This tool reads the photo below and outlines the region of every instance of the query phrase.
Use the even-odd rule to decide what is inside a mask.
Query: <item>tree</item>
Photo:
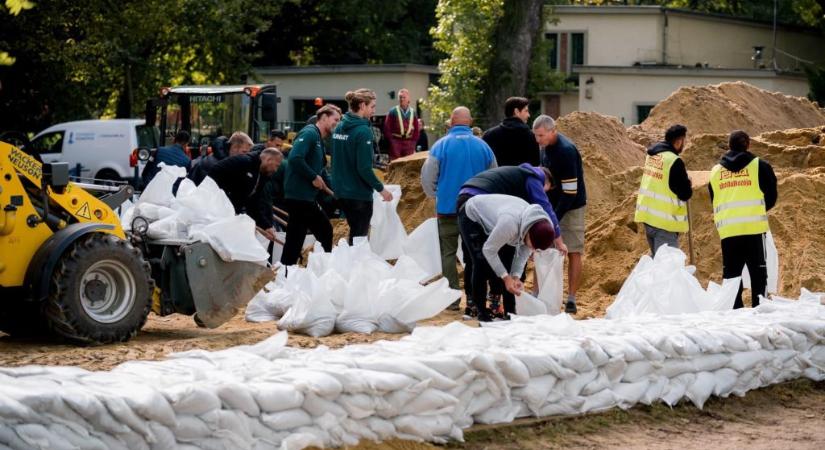
[[[32,132],[37,131],[55,122],[105,116],[136,117],[142,112],[145,100],[156,95],[162,86],[186,83],[238,83],[250,70],[255,54],[256,37],[268,24],[266,18],[275,15],[281,2],[258,3],[252,0],[131,0],[114,3],[107,0],[76,2],[69,0],[41,0],[35,8],[6,20],[0,30],[0,48],[6,48],[18,59],[13,66],[0,68],[0,81],[4,89],[0,93],[0,121],[3,127]]]
[[[30,9],[34,7],[34,4],[26,0],[5,0],[5,7],[11,15],[15,16],[19,14],[24,10]],[[5,66],[12,65],[16,59],[7,52],[0,50],[0,66]]]
[[[493,54],[490,60],[487,79],[481,104],[483,115],[487,125],[491,125],[503,119],[504,115],[503,106],[506,99],[511,96],[523,96],[526,92],[531,59],[534,46],[542,26],[542,8],[545,2],[541,0],[504,0],[504,15],[499,20],[494,33]]]
[[[451,110],[460,105],[470,108],[473,113],[478,114],[482,90],[487,84],[487,77],[493,52],[492,43],[498,20],[502,16],[504,0],[439,0],[436,10],[437,24],[431,31],[435,49],[447,55],[439,64],[441,74],[438,85],[432,86],[429,90],[429,98],[427,105],[431,112],[431,128],[438,133],[444,130],[443,125],[449,117]]]

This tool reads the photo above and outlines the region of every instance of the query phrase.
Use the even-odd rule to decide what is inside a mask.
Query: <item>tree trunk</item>
[[[118,98],[116,109],[116,118],[132,118],[133,94],[131,71],[131,65],[127,62],[124,67],[124,84]]]
[[[526,91],[530,63],[533,47],[542,25],[542,12],[543,0],[504,0],[504,13],[496,29],[493,41],[494,48],[485,89],[480,103],[482,109],[477,116],[479,125],[493,126],[504,118],[504,104],[507,98],[513,96],[523,96]]]

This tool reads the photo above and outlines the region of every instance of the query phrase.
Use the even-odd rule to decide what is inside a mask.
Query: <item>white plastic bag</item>
[[[425,221],[410,233],[403,247],[403,253],[413,259],[424,272],[426,275],[422,281],[428,280],[442,273],[440,248],[437,218],[432,218]]]
[[[560,313],[562,303],[563,291],[563,274],[564,256],[557,250],[551,249],[544,251],[539,251],[534,253],[534,260],[539,289],[537,298],[545,304],[548,314],[555,315]]]
[[[278,329],[304,334],[315,337],[320,337],[329,335],[334,329],[337,312],[329,299],[316,295],[312,297],[302,292],[295,292],[296,298],[293,305],[280,320],[278,323]]]
[[[149,203],[161,206],[170,207],[175,197],[172,192],[174,183],[179,178],[186,177],[186,169],[183,167],[173,166],[169,166],[161,162],[158,166],[160,170],[142,192],[138,201],[138,205],[142,203]]]
[[[266,250],[255,238],[255,221],[245,214],[241,214],[236,216],[224,219],[202,227],[192,234],[193,239],[208,242],[224,261],[247,261],[259,263],[265,265],[269,256]]]
[[[768,231],[764,242],[766,259],[767,275],[766,295],[772,293],[778,293],[778,253],[772,233]],[[751,282],[749,272],[746,264],[743,270],[742,275],[742,280],[743,288],[747,289],[751,289]]]
[[[379,193],[373,193],[373,214],[370,222],[371,228],[369,239],[370,246],[374,252],[386,260],[397,259],[403,254],[403,245],[408,238],[402,222],[396,211],[402,193],[399,185],[384,185],[392,194],[392,201],[384,202]]]
[[[515,298],[516,302],[516,313],[523,316],[542,315],[548,313],[546,305],[541,301],[526,292],[522,291],[522,293]]]
[[[206,225],[219,220],[234,216],[235,210],[225,193],[210,177],[206,177],[197,187],[180,190],[174,202],[174,208],[179,212],[181,220],[188,224],[199,224]]]

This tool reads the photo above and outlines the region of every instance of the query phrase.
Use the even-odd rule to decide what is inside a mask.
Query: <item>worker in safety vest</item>
[[[680,155],[684,148],[687,130],[685,126],[677,124],[670,127],[666,132],[664,141],[656,143],[648,149],[636,205],[635,222],[644,223],[646,236],[653,256],[658,248],[663,245],[679,248],[678,233],[688,232],[689,226],[686,202],[692,197],[692,184]]]
[[[410,93],[406,88],[402,88],[398,92],[399,105],[395,106],[389,110],[385,119],[383,133],[389,144],[389,153],[390,161],[405,156],[412,155],[415,151],[421,130],[421,125],[415,110],[410,104]]]
[[[740,276],[746,264],[751,278],[752,296],[752,307],[759,305],[759,296],[765,294],[767,279],[765,240],[769,225],[767,213],[775,204],[777,199],[777,181],[771,165],[748,151],[750,139],[744,131],[738,130],[731,133],[729,137],[729,150],[713,168],[710,177],[709,188],[712,201],[714,221],[721,240],[723,267],[723,278],[727,279]],[[733,308],[743,308],[741,282]]]

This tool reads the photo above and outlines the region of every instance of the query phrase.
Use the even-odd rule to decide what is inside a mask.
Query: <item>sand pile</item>
[[[825,127],[818,128],[792,129],[764,133],[760,135],[752,137],[750,150],[755,154],[771,163],[775,167],[783,167],[804,168],[825,166]],[[710,170],[727,150],[728,134],[700,134],[689,136],[689,141],[682,155],[688,170]]]
[[[398,159],[390,163],[388,170],[384,178],[385,184],[396,184],[401,186],[402,192],[402,197],[397,209],[398,213],[408,232],[410,232],[427,219],[435,216],[435,200],[427,197],[422,190],[420,180],[421,169],[430,152],[417,152],[412,155]]]
[[[557,128],[575,143],[582,156],[586,184],[589,219],[595,219],[614,206],[616,198],[623,198],[628,191],[636,188],[628,184],[627,170],[642,165],[644,161],[645,148],[630,139],[625,128],[616,118],[591,112],[575,112],[558,118]]]
[[[727,133],[735,129],[742,129],[753,135],[768,131],[804,127],[813,127],[825,124],[825,112],[805,98],[789,96],[764,90],[743,82],[733,82],[715,85],[682,87],[657,105],[640,127],[644,131],[652,133],[660,133],[674,123],[684,124],[693,133]]]

